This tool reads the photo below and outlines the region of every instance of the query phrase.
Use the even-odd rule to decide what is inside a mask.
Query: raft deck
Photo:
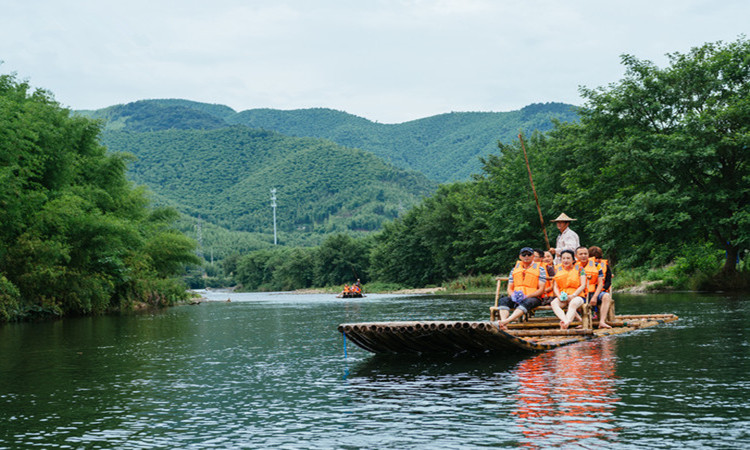
[[[416,321],[349,323],[339,325],[337,329],[358,346],[373,353],[409,354],[432,353],[454,353],[468,352],[473,353],[496,352],[502,353],[521,352],[539,352],[565,345],[606,336],[620,334],[678,320],[678,316],[671,314],[652,314],[650,315],[620,315],[610,322],[611,328],[576,329],[582,322],[573,322],[568,330],[559,330],[559,319],[552,317],[534,317],[525,322],[508,324],[507,330],[500,329],[496,322],[484,321]]]

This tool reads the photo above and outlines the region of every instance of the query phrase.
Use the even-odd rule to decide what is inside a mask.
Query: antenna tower
[[[276,190],[277,189],[273,188],[269,191],[271,191],[271,204],[273,211],[273,219],[274,241],[274,245],[278,244],[277,243],[277,237],[276,214],[276,206],[277,208],[276,199]]]

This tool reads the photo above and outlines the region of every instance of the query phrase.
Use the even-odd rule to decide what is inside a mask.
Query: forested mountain
[[[497,152],[497,141],[516,141],[518,131],[546,130],[552,127],[552,118],[567,121],[578,120],[573,106],[559,103],[530,105],[518,111],[503,113],[449,113],[400,124],[381,124],[343,112],[321,108],[286,111],[267,109],[254,109],[238,113],[227,106],[176,99],[140,101],[77,114],[104,121],[103,143],[112,151],[132,153],[136,157],[129,167],[132,180],[149,187],[156,203],[175,207],[193,220],[181,220],[181,226],[190,236],[199,216],[203,221],[205,250],[211,249],[219,259],[233,252],[261,248],[269,244],[273,228],[270,189],[277,188],[277,225],[282,244],[303,246],[320,244],[325,234],[336,231],[373,231],[436,190],[438,182],[467,179],[481,169],[479,157]]]
[[[429,117],[399,124],[381,124],[343,112],[322,108],[294,110],[252,109],[237,113],[229,107],[174,99],[161,100],[146,100],[83,113],[91,117],[107,120],[107,129],[138,132],[171,129],[216,129],[232,124],[275,131],[289,136],[325,138],[344,146],[368,151],[403,169],[415,170],[438,182],[465,180],[482,169],[478,158],[497,152],[498,140],[507,143],[516,140],[519,130],[529,134],[535,130],[544,131],[552,129],[552,118],[565,122],[578,120],[574,106],[561,103],[534,104],[517,111],[505,112],[456,112]]]
[[[410,207],[423,197],[434,191],[437,185],[418,173],[401,170],[362,150],[345,148],[321,139],[288,137],[272,131],[256,130],[240,125],[210,130],[183,130],[175,129],[147,132],[105,131],[102,140],[110,150],[131,153],[137,157],[130,165],[130,173],[135,182],[149,186],[157,195],[157,200],[176,206],[185,213],[232,230],[270,233],[273,225],[269,189],[276,188],[278,229],[283,232],[302,233],[356,230],[369,231],[378,229],[383,221],[397,217],[399,210]]]
[[[342,112],[326,109],[309,109],[289,111],[266,109],[254,109],[241,112],[227,120],[256,128],[271,129],[288,135],[326,138],[345,146],[367,150],[391,162],[398,167],[415,170],[438,182],[463,181],[482,170],[479,158],[497,152],[498,140],[506,143],[516,140],[519,130],[529,134],[535,130],[547,131],[553,128],[552,118],[564,122],[577,120],[575,109],[570,105],[559,103],[530,105],[518,111],[506,112],[452,112],[398,124],[380,124]]]

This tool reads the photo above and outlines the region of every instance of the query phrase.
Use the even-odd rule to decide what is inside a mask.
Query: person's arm
[[[512,297],[513,293],[513,270],[511,270],[509,274],[509,276],[507,288],[507,293],[508,297]]]
[[[580,284],[579,288],[570,296],[573,297],[580,296],[581,292],[587,287],[587,282],[585,274],[582,270],[581,272],[580,281],[581,286]]]
[[[612,272],[611,267],[608,267],[603,286],[603,290],[608,291],[610,290],[612,279]]]
[[[544,267],[540,268],[540,273],[538,281],[538,289],[532,293],[525,297],[533,297],[540,298],[545,291],[546,277],[546,273]]]
[[[598,278],[597,287],[595,291],[594,295],[591,300],[591,304],[596,305],[599,294],[601,293],[603,288],[604,278],[603,273],[602,275],[600,270],[600,275]]]

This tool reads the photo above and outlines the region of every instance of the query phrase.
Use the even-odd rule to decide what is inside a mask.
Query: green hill
[[[275,131],[285,135],[328,139],[343,146],[369,151],[400,168],[417,171],[438,182],[468,180],[471,175],[480,171],[479,158],[497,152],[497,141],[508,143],[516,140],[519,130],[530,135],[534,130],[547,131],[552,128],[552,120],[576,121],[578,117],[574,106],[561,103],[532,104],[516,111],[506,112],[453,112],[398,124],[381,124],[344,112],[322,108],[293,110],[253,109],[237,113],[229,107],[175,99],[145,100],[125,105],[119,105],[96,111],[85,112],[89,117],[105,119],[108,129],[139,132],[172,129],[217,129],[231,124]]]
[[[287,111],[268,109],[247,110],[226,118],[229,122],[276,131],[287,135],[318,137],[328,139],[345,146],[367,150],[401,168],[415,170],[438,182],[466,180],[473,174],[480,172],[479,158],[497,152],[497,141],[511,142],[516,140],[519,130],[530,135],[534,130],[545,131],[552,129],[552,119],[563,121],[576,121],[578,117],[573,106],[561,103],[532,104],[518,111],[506,112],[454,112],[398,124],[380,124],[347,113],[322,108]]]
[[[321,139],[288,137],[272,131],[254,130],[241,125],[212,130],[183,130],[175,129],[145,132],[108,130],[103,133],[104,144],[111,150],[132,153],[137,158],[129,167],[134,182],[147,185],[156,193],[155,198],[158,202],[172,204],[185,213],[231,230],[267,233],[272,230],[272,211],[270,205],[270,188],[277,188],[277,222],[279,230],[288,233],[306,233],[342,231],[370,231],[378,229],[384,221],[396,217],[401,209],[407,208],[436,189],[436,184],[418,173],[401,170],[362,150],[345,148]]]
[[[558,103],[529,105],[521,110],[505,113],[450,113],[399,124],[380,124],[344,112],[321,108],[286,111],[260,108],[237,113],[227,106],[175,99],[141,101],[78,113],[104,122],[103,142],[111,151],[132,153],[136,158],[129,168],[131,179],[150,188],[156,203],[174,206],[186,216],[181,225],[188,233],[200,215],[203,221],[205,247],[222,248],[216,256],[222,258],[234,248],[255,249],[272,242],[272,211],[270,205],[270,188],[277,188],[277,227],[282,244],[315,245],[328,233],[337,231],[366,232],[379,229],[381,225],[435,190],[437,183],[467,179],[480,168],[479,157],[497,152],[497,142],[516,140],[518,131],[545,130],[551,128],[551,119],[578,120],[572,106]]]

